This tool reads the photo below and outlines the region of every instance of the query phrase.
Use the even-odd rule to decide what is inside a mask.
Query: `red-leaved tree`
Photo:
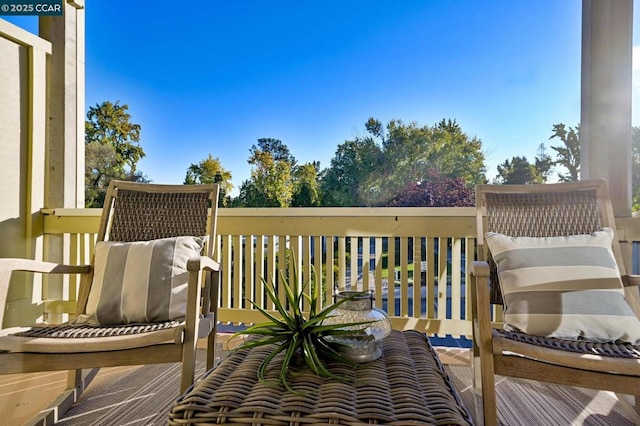
[[[474,189],[466,185],[462,179],[443,176],[435,169],[429,169],[426,174],[426,179],[420,182],[410,182],[401,193],[389,202],[385,204],[390,207],[470,207],[475,206],[475,193]]]

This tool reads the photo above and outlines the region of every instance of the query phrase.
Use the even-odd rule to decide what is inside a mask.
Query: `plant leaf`
[[[288,348],[289,344],[290,343],[286,342],[277,346],[261,363],[257,371],[257,375],[258,379],[262,382],[265,380],[264,375],[266,368],[270,363],[278,354]]]
[[[288,338],[288,336],[277,335],[279,336],[266,337],[259,339],[253,339],[244,341],[243,343],[237,346],[235,350],[248,349],[256,347],[264,346],[275,343],[286,341]]]
[[[259,311],[273,323],[278,323],[284,325],[282,326],[287,326],[286,321],[284,321],[276,317],[263,308],[258,305],[254,302],[249,300],[249,303],[251,303],[253,307],[257,309]],[[280,312],[281,314],[282,316],[282,312]]]
[[[267,292],[268,296],[282,317],[282,320],[286,322],[290,328],[296,327],[290,315],[283,306],[281,302],[277,296],[275,292],[275,283],[270,286],[268,284],[262,277],[262,282],[264,283],[264,287]],[[260,308],[256,305],[256,306],[262,313],[266,312],[264,309]],[[287,285],[283,286],[287,288]]]
[[[300,344],[299,339],[299,334],[295,333],[288,344],[287,350],[283,359],[279,377],[281,381],[287,390],[294,392],[290,386],[287,380],[287,376],[290,362]]]

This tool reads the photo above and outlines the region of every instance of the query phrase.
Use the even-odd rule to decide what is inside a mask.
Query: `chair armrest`
[[[474,261],[471,265],[469,273],[470,272],[473,276],[480,277],[489,277],[490,273],[490,269],[488,263],[485,261]]]
[[[9,285],[13,271],[21,271],[41,273],[66,274],[88,274],[91,270],[91,266],[87,265],[68,265],[34,260],[30,259],[10,258],[0,258],[0,328],[3,320]]]
[[[21,271],[45,273],[72,274],[77,273],[88,273],[91,269],[91,265],[73,265],[59,264],[50,262],[31,260],[33,259],[7,258],[2,258],[0,261],[0,273],[4,273],[16,271]]]
[[[220,269],[220,264],[207,256],[201,256],[192,258],[187,261],[187,271],[200,271],[204,270],[219,271]]]
[[[627,287],[640,286],[640,275],[624,275],[621,277],[624,286]]]

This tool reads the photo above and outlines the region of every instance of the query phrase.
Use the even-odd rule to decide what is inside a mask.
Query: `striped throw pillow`
[[[504,300],[505,329],[541,336],[575,339],[585,339],[603,342],[626,342],[640,344],[640,322],[626,301],[618,268],[610,246],[614,235],[609,227],[588,235],[543,238],[521,237],[512,237],[497,233],[486,233],[487,244],[497,265],[500,284]]]
[[[183,320],[186,314],[188,273],[186,267],[188,259],[200,256],[207,237],[194,237],[186,236],[147,241],[126,243],[120,242],[98,242],[95,247],[94,275],[85,315],[79,315],[75,322],[99,325],[111,325],[161,322],[171,320]]]

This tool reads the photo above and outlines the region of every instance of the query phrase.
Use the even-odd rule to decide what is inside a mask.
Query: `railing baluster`
[[[362,240],[362,290],[373,290],[372,285],[370,282],[370,275],[371,241],[371,237],[363,237]]]
[[[338,274],[337,285],[339,290],[346,290],[346,237],[341,236],[336,239],[338,239]]]
[[[256,238],[255,269],[254,285],[255,287],[255,298],[254,302],[258,304],[261,308],[266,308],[265,303],[265,294],[263,288],[262,279],[266,277],[265,272],[265,237],[259,234]]]
[[[409,284],[408,275],[408,265],[409,261],[408,252],[408,237],[399,237],[399,247],[400,251],[399,255],[400,289],[400,312],[399,316],[409,316],[408,303],[408,282]]]
[[[422,287],[423,289],[422,280],[423,275],[422,272],[422,258],[421,239],[418,235],[411,238],[412,244],[412,249],[411,256],[413,260],[413,269],[412,306],[412,316],[416,318],[422,317],[421,316]]]
[[[221,265],[223,273],[221,287],[221,307],[226,308],[233,308],[231,301],[232,301],[232,296],[231,292],[232,286],[232,276],[231,272],[232,268],[232,235],[227,235],[225,236],[221,236],[222,248],[222,257],[223,261]]]
[[[251,304],[246,300],[255,300],[255,286],[254,266],[255,262],[254,253],[254,244],[258,244],[253,235],[246,235],[244,238],[244,255],[243,260],[244,266],[242,279],[243,283],[242,298],[241,304],[237,306],[247,309],[251,307]]]
[[[326,252],[325,263],[325,269],[326,271],[325,276],[326,280],[325,291],[326,291],[325,302],[327,304],[331,304],[333,300],[334,289],[336,285],[336,277],[334,267],[334,258],[335,254],[334,245],[334,241],[335,237],[329,235],[325,240],[325,248]]]
[[[276,265],[276,251],[275,236],[268,236],[267,253],[267,275],[265,278],[267,283],[270,285],[275,282],[277,274]],[[275,306],[268,300],[268,309],[275,309]]]
[[[348,237],[350,254],[349,252],[349,281],[352,290],[361,290],[362,287],[359,281],[358,267],[359,247],[359,237]]]
[[[462,247],[462,242],[460,238],[452,238],[451,247],[451,294],[450,298],[451,302],[451,319],[457,320],[461,318],[461,308],[460,304],[461,300],[461,266],[462,259],[461,255]]]
[[[427,258],[426,263],[427,276],[426,283],[426,306],[427,310],[426,314],[427,318],[435,318],[435,303],[436,299],[435,284],[435,271],[436,261],[435,250],[436,238],[425,238],[426,254]]]
[[[396,264],[395,260],[396,254],[395,245],[396,237],[389,237],[387,240],[387,272],[388,286],[387,290],[388,306],[388,314],[394,316],[400,316],[400,312],[396,308],[396,303],[395,290],[396,286],[395,279],[395,270]]]
[[[438,238],[438,294],[437,298],[438,302],[437,307],[437,319],[446,319],[447,309],[446,303],[447,301],[447,265],[448,243],[448,238]]]
[[[374,256],[375,268],[375,275],[374,273],[375,281],[376,305],[381,307],[383,304],[382,302],[383,296],[382,263],[382,252],[383,242],[381,237],[375,237],[375,252]],[[388,312],[390,312],[388,309],[387,307]]]

